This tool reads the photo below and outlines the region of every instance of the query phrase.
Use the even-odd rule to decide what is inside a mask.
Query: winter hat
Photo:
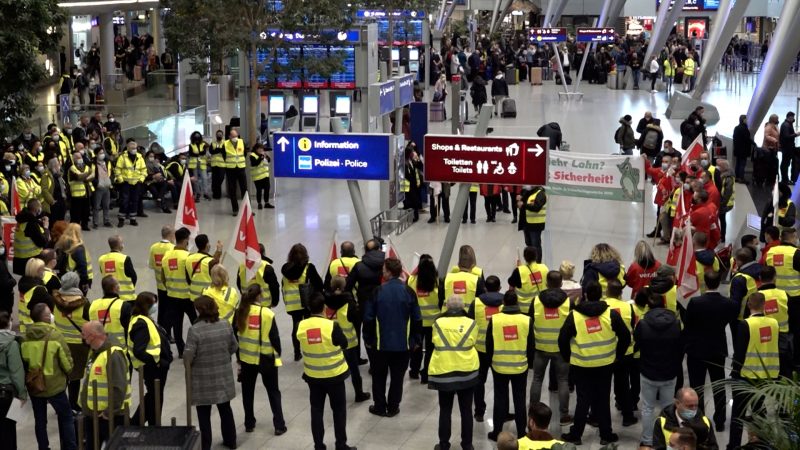
[[[80,277],[75,271],[71,271],[64,274],[61,278],[61,287],[59,290],[60,293],[66,295],[82,295],[82,291],[79,289]]]

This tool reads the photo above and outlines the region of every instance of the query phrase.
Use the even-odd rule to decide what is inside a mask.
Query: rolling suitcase
[[[507,65],[505,72],[505,79],[508,85],[513,85],[518,84],[519,80],[519,73],[517,69],[512,65]]]
[[[543,84],[542,80],[543,80],[542,68],[540,67],[533,67],[531,70],[531,84],[536,85],[541,85]]]
[[[444,102],[431,102],[429,113],[431,122],[440,122],[445,121],[445,117]]]
[[[501,108],[501,118],[516,118],[517,114],[515,100],[511,98],[506,98],[502,101]]]

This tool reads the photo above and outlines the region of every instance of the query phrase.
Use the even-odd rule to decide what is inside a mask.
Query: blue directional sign
[[[385,181],[390,179],[390,134],[344,134],[290,132],[286,133],[274,133],[274,161],[275,177],[358,180],[380,180]]]
[[[376,116],[388,114],[392,112],[396,107],[396,92],[397,86],[395,78],[385,82],[379,83],[374,83],[369,86],[370,108],[370,114]]]
[[[615,30],[610,27],[603,28],[591,27],[580,27],[576,29],[576,38],[577,42],[592,42],[603,43],[607,42],[612,43],[615,41]]]
[[[397,107],[402,107],[407,105],[414,101],[414,83],[415,75],[411,74],[400,77],[397,77],[397,86],[396,93],[397,91],[396,103]]]
[[[562,27],[553,27],[549,28],[530,28],[529,42],[533,43],[544,43],[563,42],[567,41],[567,29]]]

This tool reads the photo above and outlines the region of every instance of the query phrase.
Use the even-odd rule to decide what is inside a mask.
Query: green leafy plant
[[[57,50],[61,35],[60,28],[65,22],[65,15],[56,0],[0,0],[0,14],[9,19],[8,26],[0,28],[0,48],[4,49],[3,61],[0,65],[0,135],[9,136],[19,132],[36,109],[34,90],[46,77],[45,66],[37,59],[40,54],[51,54]]]
[[[730,380],[728,384],[733,395],[745,395],[748,399],[746,407],[753,409],[761,405],[764,413],[754,415],[743,420],[745,427],[749,433],[754,434],[764,443],[781,450],[800,450],[800,385],[797,380],[784,377],[780,377],[776,380]]]

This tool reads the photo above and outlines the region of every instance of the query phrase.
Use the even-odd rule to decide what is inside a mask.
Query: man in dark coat
[[[745,175],[745,171],[747,160],[751,153],[754,143],[747,124],[747,119],[746,115],[740,115],[739,120],[739,125],[736,126],[733,133],[733,154],[735,158],[735,178],[736,182],[746,184]]]

